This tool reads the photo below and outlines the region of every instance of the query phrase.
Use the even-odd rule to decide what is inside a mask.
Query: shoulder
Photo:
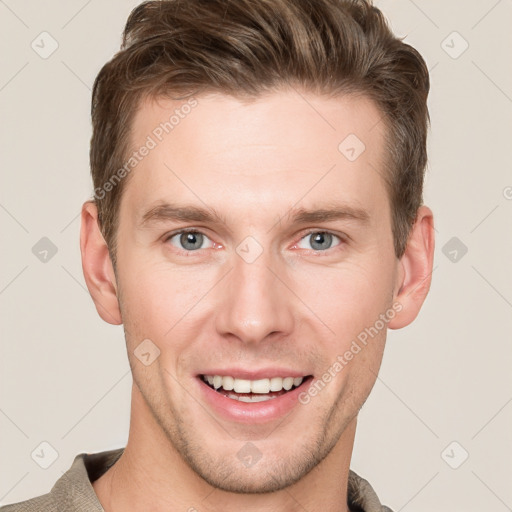
[[[122,454],[123,448],[97,453],[81,453],[76,456],[71,466],[57,481],[49,493],[24,501],[0,507],[0,512],[86,512],[104,510],[98,500],[91,483],[98,478],[114,464]]]
[[[349,473],[348,486],[348,504],[351,511],[372,512],[392,512],[392,510],[386,506],[382,505],[375,491],[369,482],[350,469]]]
[[[7,505],[0,507],[0,512],[40,512],[44,510],[46,512],[59,512],[52,497],[51,493],[49,493],[44,495],[24,501],[18,503]]]

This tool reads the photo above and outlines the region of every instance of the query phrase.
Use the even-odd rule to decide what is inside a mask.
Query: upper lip
[[[251,369],[233,368],[217,369],[219,368],[205,370],[199,373],[199,375],[206,375],[213,376],[217,375],[222,376],[230,376],[237,379],[256,380],[267,378],[282,377],[282,378],[289,377],[305,377],[310,374],[307,372],[294,370],[292,369],[271,367],[273,368],[262,368],[257,370]]]

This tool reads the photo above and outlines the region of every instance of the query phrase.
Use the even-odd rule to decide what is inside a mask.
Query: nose
[[[216,327],[219,334],[224,337],[235,337],[245,344],[259,344],[272,335],[276,337],[289,335],[292,331],[294,319],[293,312],[294,295],[288,287],[284,263],[276,269],[276,264],[272,265],[269,257],[263,252],[256,261],[249,263],[235,253],[233,267],[227,277],[225,284],[218,289],[216,301],[219,306],[218,313],[216,317]]]

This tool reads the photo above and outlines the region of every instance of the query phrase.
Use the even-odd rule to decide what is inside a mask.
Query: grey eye
[[[204,234],[197,231],[190,231],[184,232],[184,231],[175,234],[168,239],[171,243],[171,244],[180,249],[187,251],[194,251],[203,248],[204,241],[210,241]]]
[[[307,249],[311,249],[315,251],[324,251],[330,249],[333,245],[333,239],[337,239],[341,241],[339,237],[331,233],[327,232],[319,231],[308,233],[299,243],[299,247]],[[304,247],[300,245],[305,240],[311,240],[310,247]]]

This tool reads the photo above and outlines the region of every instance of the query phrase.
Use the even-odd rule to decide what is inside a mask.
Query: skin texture
[[[375,383],[385,345],[386,328],[381,329],[306,406],[298,403],[287,416],[264,423],[231,421],[213,411],[200,395],[197,374],[206,368],[260,368],[277,366],[320,378],[360,334],[394,306],[400,308],[386,326],[395,329],[408,325],[417,315],[430,287],[434,247],[432,211],[421,206],[404,255],[399,261],[394,255],[389,201],[380,173],[384,159],[384,124],[374,103],[363,97],[323,98],[310,93],[282,89],[247,103],[218,93],[197,97],[198,105],[146,155],[128,177],[120,206],[116,273],[98,227],[96,206],[90,201],[83,205],[81,243],[84,277],[101,318],[110,323],[124,325],[128,354],[134,380],[129,440],[122,458],[93,485],[106,511],[179,510],[301,510],[346,511],[346,487],[358,412]],[[225,220],[219,223],[162,220],[141,225],[143,213],[164,202],[214,208]],[[139,148],[158,125],[182,103],[161,99],[142,103],[132,126],[132,147]],[[366,223],[350,218],[296,225],[288,223],[290,211],[297,208],[318,209],[336,202],[367,211]],[[356,134],[367,149],[354,161],[349,161],[337,147],[350,134]],[[138,345],[148,338],[160,349],[160,356],[147,367],[133,355]],[[250,264],[237,253],[238,245],[251,235],[264,251]],[[247,469],[236,454],[250,441],[262,453],[259,461]],[[176,232],[190,227],[205,235],[187,252]],[[327,231],[335,235],[317,246],[315,234]]]

